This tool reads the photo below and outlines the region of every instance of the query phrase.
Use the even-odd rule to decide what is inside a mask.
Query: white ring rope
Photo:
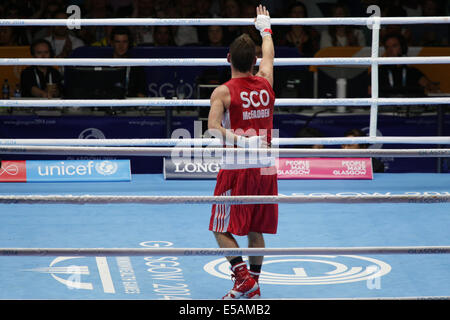
[[[167,99],[153,99],[143,98],[141,99],[125,99],[121,100],[107,99],[87,99],[83,100],[79,99],[70,100],[58,99],[12,99],[0,100],[0,107],[24,107],[28,108],[47,107],[175,107],[179,106],[190,107],[196,106],[201,107],[210,107],[210,99],[189,99],[185,100]],[[275,100],[275,107],[315,106],[340,106],[357,107],[370,106],[374,101],[379,105],[398,107],[409,105],[439,105],[450,104],[450,97],[434,97],[430,98],[380,98],[376,99],[368,98],[348,98],[326,99],[281,98]]]
[[[190,66],[229,66],[229,62],[223,58],[0,58],[0,65],[30,65],[53,66],[57,65],[62,66],[108,66],[112,67],[127,66],[140,66],[144,67],[157,66],[183,67]],[[274,66],[291,66],[314,65],[324,66],[347,65],[361,65],[370,66],[375,62],[380,65],[413,64],[450,64],[450,57],[446,56],[432,56],[430,57],[378,57],[380,58],[365,57],[347,58],[349,57],[311,58],[274,58]],[[260,63],[261,59],[257,59],[257,65]]]
[[[379,51],[379,44],[380,22],[377,18],[372,26],[372,33],[371,56],[371,95],[372,101],[370,111],[369,136],[372,137],[376,136],[377,131],[378,113],[378,106],[377,100],[379,97],[379,84],[378,77],[379,65],[378,61]]]
[[[199,146],[220,147],[224,145],[221,139],[208,138],[176,139],[163,138],[159,139],[0,139],[0,146],[10,145],[33,146],[170,146],[174,147],[189,146]],[[354,144],[450,144],[450,136],[440,136],[432,137],[428,136],[418,137],[395,137],[379,136],[377,137],[339,137],[317,138],[272,138],[272,146],[293,145],[331,145]]]
[[[147,256],[232,256],[251,256],[292,255],[338,255],[371,254],[381,255],[388,254],[450,254],[450,246],[397,246],[395,247],[321,247],[299,248],[240,248],[236,249],[222,248],[0,248],[0,256]]]
[[[286,148],[282,149],[276,148],[263,149],[241,148],[202,148],[196,147],[192,148],[174,147],[109,147],[45,146],[0,146],[0,154],[34,154],[57,155],[72,155],[97,156],[101,155],[118,156],[143,156],[166,157],[178,157],[180,160],[191,155],[202,155],[209,157],[247,156],[247,155],[254,156],[300,157],[401,157],[405,158],[426,157],[450,157],[450,149],[342,149],[306,149]]]
[[[163,204],[228,204],[232,205],[253,204],[284,204],[317,203],[352,204],[367,203],[409,203],[420,204],[446,203],[450,202],[450,192],[446,192],[437,194],[433,193],[415,194],[371,194],[363,195],[350,192],[345,192],[338,195],[323,194],[311,195],[277,196],[172,196],[151,196],[139,195],[135,196],[127,195],[0,195],[0,203],[15,204],[111,204],[123,204],[125,203],[162,205]]]
[[[65,26],[69,27],[74,26],[144,26],[167,25],[185,25],[196,26],[219,25],[225,25],[229,26],[238,25],[242,26],[247,25],[254,25],[254,18],[186,18],[182,19],[176,18],[165,19],[153,18],[118,18],[96,19],[70,19],[0,19],[0,25],[9,26]],[[349,25],[370,26],[376,23],[384,25],[425,24],[446,24],[450,23],[449,17],[443,16],[436,16],[432,17],[378,17],[374,18],[368,17],[352,17],[334,18],[330,17],[322,18],[271,18],[271,25]]]

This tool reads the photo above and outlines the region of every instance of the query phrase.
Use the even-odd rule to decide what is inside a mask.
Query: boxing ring
[[[448,299],[450,295],[450,233],[449,201],[450,197],[450,177],[446,174],[380,174],[369,180],[279,180],[279,196],[211,197],[216,181],[167,181],[160,175],[134,175],[131,182],[99,183],[11,183],[0,185],[0,286],[0,299],[218,299],[230,285],[230,269],[224,256],[228,254],[266,255],[260,282],[264,299]],[[367,106],[371,109],[369,136],[356,138],[277,138],[270,152],[282,157],[449,157],[449,148],[411,149],[322,150],[283,148],[289,145],[376,143],[422,143],[441,146],[450,144],[450,137],[376,137],[378,107],[385,105],[450,104],[450,98],[411,98],[399,99],[378,97],[378,64],[450,63],[450,57],[420,57],[378,58],[380,24],[448,23],[448,17],[406,18],[373,18],[271,19],[273,24],[349,24],[370,26],[373,33],[371,58],[275,59],[275,65],[370,65],[372,69],[372,97],[367,99],[276,99],[276,106],[326,105]],[[168,157],[178,150],[195,153],[207,151],[221,152],[220,141],[213,139],[48,140],[44,139],[0,139],[0,154],[14,154],[139,156]],[[216,249],[217,245],[208,227],[211,203],[280,203],[278,234],[266,236],[267,249],[246,249],[245,240],[238,238],[241,250]],[[0,65],[76,65],[140,66],[226,65],[226,59],[18,59],[0,59]],[[2,24],[27,26],[36,25],[207,25],[211,24],[252,25],[254,19],[99,19],[49,20],[0,20]],[[1,107],[132,106],[191,106],[208,107],[209,100],[2,100]],[[261,152],[252,149],[232,151],[236,153]]]

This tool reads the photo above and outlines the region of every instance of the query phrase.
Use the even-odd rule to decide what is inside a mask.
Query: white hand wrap
[[[272,34],[271,27],[270,16],[264,15],[258,15],[256,19],[255,26],[255,27],[259,32],[260,30],[261,37],[263,37],[267,35],[271,35]]]

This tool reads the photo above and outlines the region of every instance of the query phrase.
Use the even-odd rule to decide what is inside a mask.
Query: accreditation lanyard
[[[128,95],[128,89],[129,85],[130,75],[131,68],[129,66],[126,68],[126,72],[125,87],[126,92]]]
[[[406,87],[406,80],[407,72],[406,68],[402,68],[402,87]],[[388,73],[389,83],[391,87],[394,87],[394,79],[392,71],[393,70],[389,70]]]
[[[36,80],[37,85],[39,89],[43,89],[42,84],[41,86],[41,81],[36,69],[34,69],[34,72]],[[52,79],[52,75],[50,71],[49,74],[49,83],[51,84],[53,83]],[[45,74],[44,77],[45,79]]]

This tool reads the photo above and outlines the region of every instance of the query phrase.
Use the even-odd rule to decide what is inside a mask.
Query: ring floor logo
[[[80,257],[57,257],[46,267],[24,270],[22,271],[28,271],[49,274],[57,281],[64,285],[69,289],[94,290],[94,286],[92,282],[93,278],[89,278],[92,276],[93,270],[90,270],[88,264],[90,264],[86,259],[90,260],[90,258]],[[103,290],[106,293],[117,293],[112,279],[109,265],[106,257],[96,257],[95,260],[97,268],[98,274],[100,278]],[[128,257],[121,257],[121,260],[117,259],[118,265],[123,264],[123,260],[126,259],[129,265],[128,269],[132,269]]]
[[[50,275],[64,290],[60,291],[60,295],[75,293],[86,294],[90,293],[97,294],[101,297],[129,297],[138,295],[162,300],[183,299],[191,299],[191,290],[184,275],[184,265],[177,256],[155,256],[135,257],[133,264],[129,256],[119,256],[117,257],[56,257],[49,264],[37,268],[21,270],[22,271]],[[162,240],[146,241],[139,243],[140,246],[149,248],[172,247],[174,243]]]
[[[371,258],[352,255],[330,256],[268,256],[264,258],[263,267],[259,280],[263,284],[290,285],[320,285],[339,284],[360,281],[367,281],[369,289],[375,288],[379,288],[379,282],[381,277],[387,274],[391,271],[391,266],[383,261]],[[204,266],[205,271],[217,277],[225,279],[230,279],[231,272],[228,261],[224,258],[211,261]]]

